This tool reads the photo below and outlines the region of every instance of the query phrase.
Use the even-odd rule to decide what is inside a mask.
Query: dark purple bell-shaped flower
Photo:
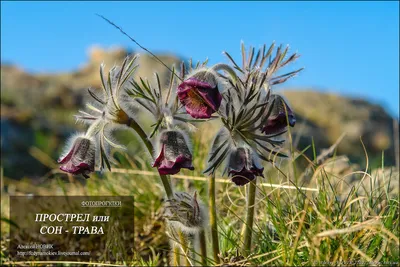
[[[74,138],[72,145],[67,154],[63,155],[57,162],[61,164],[60,168],[61,170],[75,175],[82,174],[85,178],[89,178],[88,174],[94,171],[95,163],[95,146],[94,142],[90,139],[81,136]]]
[[[266,134],[272,134],[284,131],[288,125],[292,127],[295,125],[296,120],[295,116],[293,112],[289,106],[281,96],[277,95],[271,95],[270,100],[272,104],[273,99],[274,100],[271,113],[270,114],[265,125],[263,126],[261,131]],[[287,111],[288,123],[286,117],[286,113]],[[286,111],[285,109],[286,106]]]
[[[185,107],[186,111],[194,118],[210,118],[212,114],[216,112],[219,108],[221,103],[222,97],[218,89],[216,76],[213,71],[208,70],[204,70],[196,73],[192,76],[186,80],[181,83],[178,87],[177,91],[178,97],[180,101]]]
[[[192,164],[192,155],[190,151],[186,142],[185,138],[182,133],[178,131],[170,130],[161,133],[159,141],[160,143],[160,151],[152,167],[157,167],[160,174],[163,175],[171,175],[175,174],[179,172],[181,168],[186,168],[191,170],[195,170]]]
[[[250,148],[246,147],[240,147],[233,150],[230,155],[229,160],[228,169],[228,173],[234,183],[239,186],[243,186],[253,180],[258,176],[264,177],[263,172],[264,168],[260,164],[258,157]]]

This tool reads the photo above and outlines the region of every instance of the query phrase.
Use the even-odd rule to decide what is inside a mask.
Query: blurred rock
[[[329,93],[325,93],[308,90],[284,90],[282,93],[289,101],[299,121],[293,129],[294,136],[293,140],[299,140],[298,148],[301,150],[310,145],[313,137],[318,154],[320,150],[328,147],[336,141],[344,131],[346,135],[337,148],[337,154],[342,154],[349,156],[350,160],[361,164],[365,164],[367,155],[370,163],[374,166],[380,166],[383,150],[385,165],[395,165],[395,160],[393,118],[385,111],[383,107],[360,99],[353,99]],[[366,148],[368,155],[365,154],[360,137]],[[307,155],[312,156],[312,151],[309,151]]]
[[[41,74],[31,74],[26,72],[18,66],[12,65],[1,65],[1,72],[2,104],[14,105],[25,108],[56,108],[54,107],[66,108],[81,107],[83,102],[82,98],[87,95],[86,89],[89,88],[101,89],[101,82],[99,78],[99,69],[101,63],[105,64],[105,76],[111,67],[117,64],[121,64],[126,56],[135,54],[131,51],[118,47],[107,50],[97,47],[93,47],[88,50],[89,58],[88,62],[78,69],[69,73]],[[157,71],[162,82],[166,84],[169,77],[169,71],[149,55],[145,54],[139,57],[137,64],[140,64],[140,68],[135,72],[135,78],[141,77],[148,78],[150,82],[154,82],[154,73]],[[157,55],[166,65],[170,66],[174,64],[178,67],[181,59],[172,55]]]
[[[1,148],[2,166],[4,169],[4,175],[7,177],[12,177],[16,178],[22,177],[28,173],[33,176],[42,175],[47,169],[42,165],[29,154],[28,149],[34,142],[34,131],[28,126],[20,122],[1,117]]]

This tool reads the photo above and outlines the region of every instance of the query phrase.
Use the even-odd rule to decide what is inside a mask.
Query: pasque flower
[[[97,145],[100,167],[103,169],[106,165],[110,170],[110,163],[111,159],[109,153],[112,147],[121,149],[125,148],[113,141],[112,132],[116,129],[123,127],[129,126],[136,114],[136,107],[134,102],[128,94],[127,89],[127,84],[133,80],[133,73],[137,66],[134,64],[136,57],[131,58],[127,57],[122,64],[122,66],[114,66],[109,71],[106,78],[104,74],[104,64],[100,65],[100,79],[103,87],[102,94],[98,94],[89,89],[88,91],[90,95],[95,101],[87,104],[88,111],[78,111],[81,113],[75,116],[78,121],[88,124],[90,126],[87,133],[88,136],[93,136]]]
[[[286,129],[287,125],[294,127],[296,120],[295,116],[293,112],[289,106],[281,96],[277,95],[271,95],[270,100],[273,106],[270,108],[272,109],[266,123],[262,128],[262,132],[266,134],[272,134],[282,132]],[[287,114],[288,121],[287,122],[286,115]]]
[[[232,150],[229,158],[228,169],[228,173],[234,183],[239,186],[243,186],[253,180],[258,176],[264,177],[263,172],[264,168],[261,165],[257,156],[252,150],[251,148],[247,147],[240,147]]]
[[[219,108],[221,103],[222,97],[218,89],[218,85],[215,72],[211,70],[200,70],[181,83],[178,87],[177,91],[178,97],[180,101],[184,106],[187,112],[194,118],[210,118],[212,114],[216,112]]]
[[[61,164],[60,169],[64,171],[75,175],[82,174],[85,178],[89,178],[88,174],[94,171],[95,161],[95,144],[93,140],[84,136],[76,136],[71,138],[71,144],[67,152],[57,161]]]
[[[195,170],[192,164],[192,155],[188,147],[187,142],[184,136],[180,131],[172,130],[168,130],[161,133],[159,137],[159,151],[156,159],[152,167],[157,167],[160,174],[165,175],[171,174],[171,175],[175,174],[179,172],[181,168],[186,168],[191,170]]]
[[[175,192],[173,198],[169,199],[166,203],[165,208],[164,218],[168,219],[169,221],[179,223],[183,230],[189,231],[195,231],[204,225],[206,218],[206,214],[204,214],[203,207],[199,200],[197,198],[197,193],[195,192],[192,197],[190,194],[183,192]]]

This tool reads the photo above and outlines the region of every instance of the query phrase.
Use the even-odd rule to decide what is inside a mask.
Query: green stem
[[[206,237],[204,229],[203,229],[198,233],[199,235],[199,240],[200,248],[201,258],[202,266],[207,266],[207,250],[206,241]]]
[[[144,143],[150,154],[152,154],[154,149],[152,144],[151,142],[144,131],[140,126],[134,119],[130,119],[129,127],[130,127],[137,132],[137,133]],[[170,200],[173,196],[173,192],[168,176],[159,174],[164,187],[167,196]]]
[[[244,234],[243,251],[243,253],[246,257],[249,253],[251,248],[252,235],[254,218],[255,203],[256,193],[256,187],[257,179],[255,179],[249,183],[247,198],[247,207],[246,222]]]
[[[215,174],[213,171],[209,179],[209,205],[211,233],[212,244],[214,260],[218,265],[220,261],[218,256],[219,252],[219,242],[218,237],[217,218],[216,210],[215,197]]]

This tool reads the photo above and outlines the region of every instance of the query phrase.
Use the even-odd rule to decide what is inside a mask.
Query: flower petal
[[[198,79],[192,77],[188,79],[181,83],[178,87],[178,96],[181,102],[185,107],[186,111],[194,118],[210,118],[212,113],[217,111],[221,103],[222,97],[218,90],[217,85],[214,86],[207,82],[204,82]]]
[[[253,172],[243,168],[240,172],[234,171],[230,171],[229,173],[231,177],[232,175],[232,182],[239,186],[242,186],[248,183],[256,178],[256,176]]]
[[[67,154],[62,157],[58,159],[58,163],[64,164],[65,163],[71,159],[73,153],[73,149],[71,149]]]
[[[78,174],[82,174],[86,177],[88,177],[87,174],[94,171],[95,158],[95,146],[92,140],[83,137],[79,137],[75,139],[72,147],[66,156],[65,156],[58,161],[61,163],[60,169],[64,171],[75,175]]]
[[[161,150],[152,167],[157,167],[160,174],[165,175],[172,175],[178,173],[182,167],[183,168],[194,170],[192,163],[192,156],[190,152],[185,139],[183,135],[178,131],[166,131],[160,134]]]
[[[156,159],[152,166],[153,167],[158,167],[162,164],[161,163],[164,159],[164,149],[165,145],[162,145],[162,148],[160,152],[158,157]]]

